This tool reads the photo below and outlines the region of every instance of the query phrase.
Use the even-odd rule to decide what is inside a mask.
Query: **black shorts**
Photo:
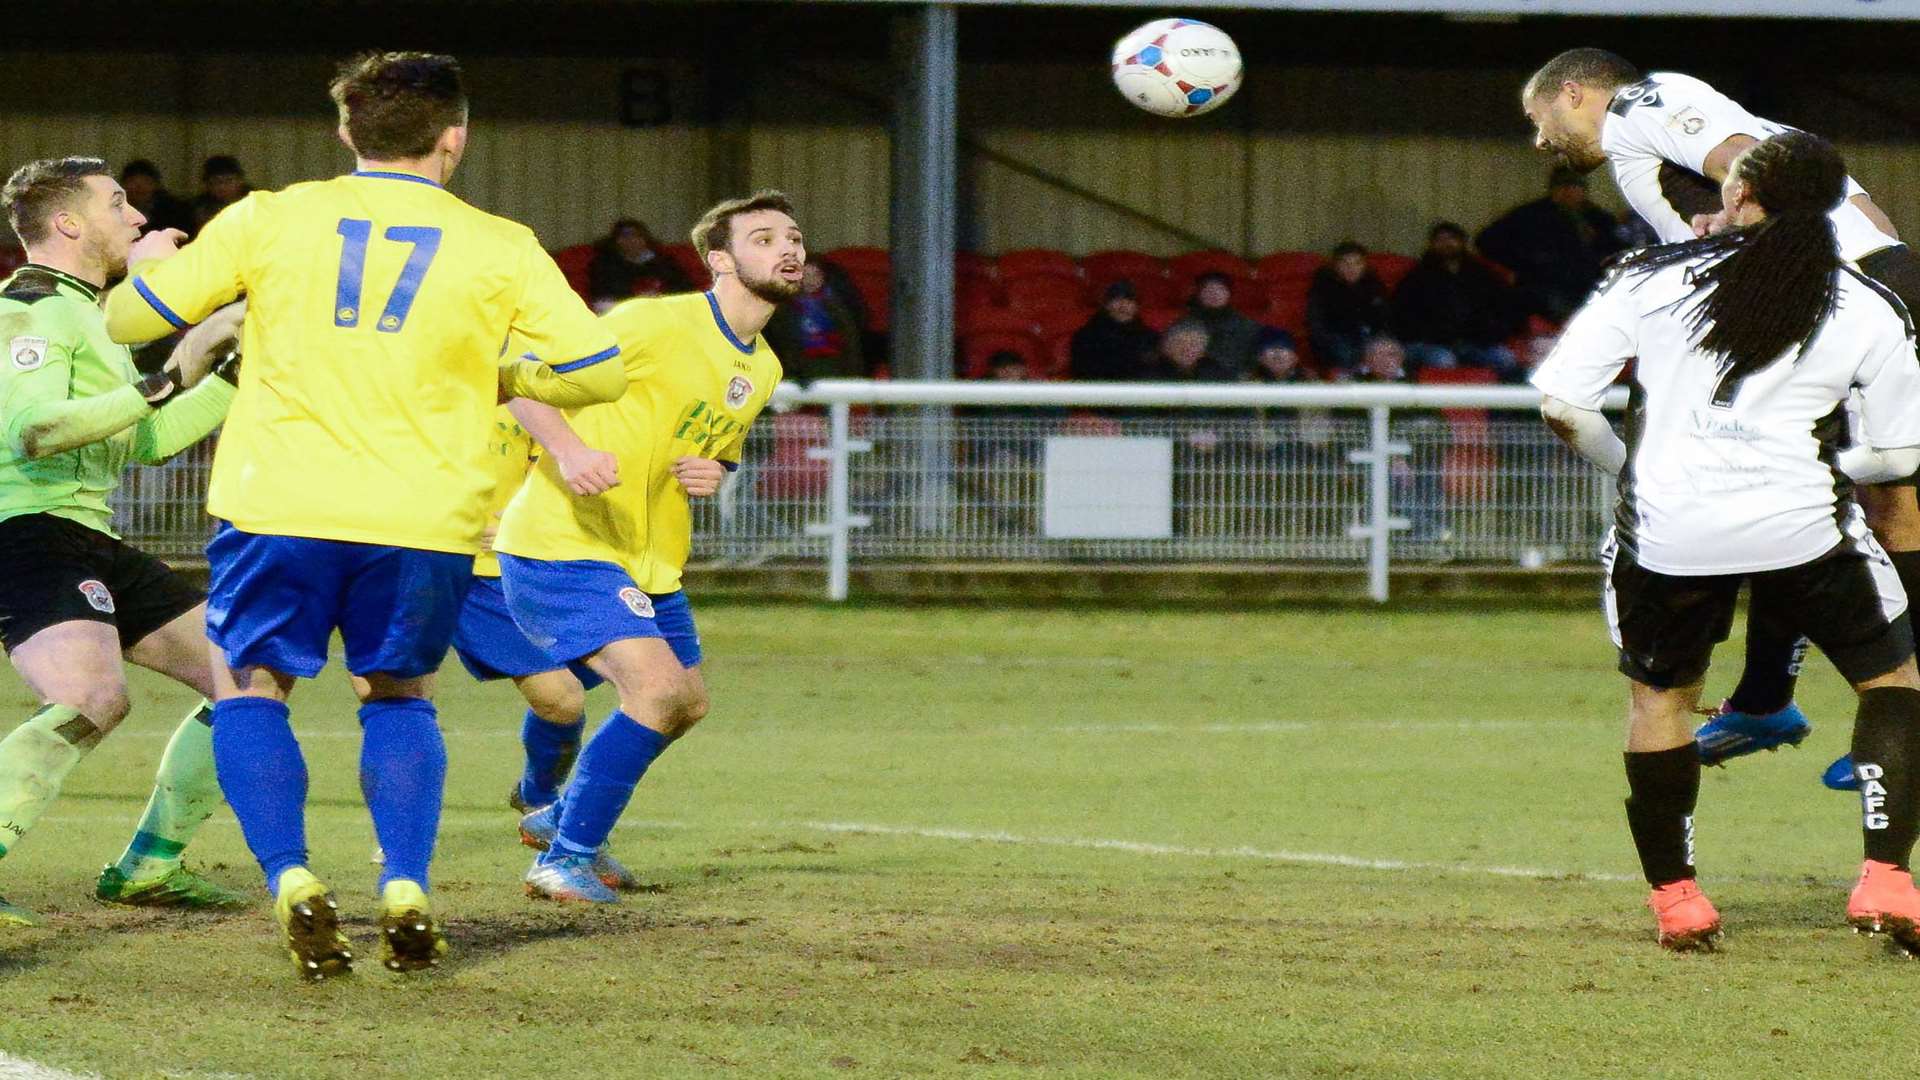
[[[65,621],[88,620],[116,626],[123,650],[201,604],[205,594],[159,560],[111,536],[68,519],[47,514],[31,514],[0,521],[0,642],[9,652],[45,628]]]
[[[1633,680],[1663,690],[1699,683],[1708,669],[1713,648],[1728,637],[1741,584],[1750,584],[1751,621],[1767,618],[1799,628],[1850,682],[1857,683],[1891,672],[1915,653],[1915,644],[1904,592],[1890,560],[1872,537],[1845,541],[1815,561],[1788,568],[1754,573],[1705,576],[1668,575],[1643,568],[1610,536],[1601,556],[1606,570],[1605,604],[1613,639],[1619,650],[1619,670]]]

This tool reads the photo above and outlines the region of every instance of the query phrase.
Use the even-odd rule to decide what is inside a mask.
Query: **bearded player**
[[[607,885],[603,850],[608,836],[650,764],[708,712],[700,643],[680,577],[691,546],[691,498],[712,496],[739,461],[747,431],[782,377],[779,362],[760,334],[778,304],[798,293],[806,249],[789,200],[773,191],[712,207],[694,228],[691,238],[715,279],[710,292],[630,300],[602,317],[619,342],[630,383],[624,397],[613,403],[582,408],[567,416],[535,402],[513,402],[514,413],[548,452],[504,514],[496,543],[507,601],[516,621],[555,661],[585,668],[615,685],[620,705],[586,744],[560,801],[522,819],[522,840],[542,850],[525,878],[529,896],[608,904],[618,897]]]

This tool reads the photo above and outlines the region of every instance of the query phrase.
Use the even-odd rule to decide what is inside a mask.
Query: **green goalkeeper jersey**
[[[113,536],[108,498],[131,460],[157,465],[196,442],[217,427],[233,397],[233,386],[222,378],[207,377],[195,389],[172,396],[158,409],[149,405],[134,382],[139,378],[128,348],[108,338],[97,288],[74,276],[31,262],[0,284],[0,520],[31,514],[59,515]]]

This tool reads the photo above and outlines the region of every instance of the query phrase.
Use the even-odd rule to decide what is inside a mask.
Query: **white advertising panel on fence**
[[[1045,440],[1043,512],[1043,534],[1054,539],[1162,539],[1172,536],[1173,502],[1172,440],[1154,437],[1088,437],[1062,436]]]

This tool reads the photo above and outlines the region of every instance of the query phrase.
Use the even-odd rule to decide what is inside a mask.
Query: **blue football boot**
[[[1822,776],[1823,785],[1832,790],[1846,792],[1857,792],[1860,788],[1860,782],[1855,774],[1853,761],[1850,754],[1836,759],[1825,771]]]
[[[519,828],[522,845],[544,852],[549,850],[558,831],[560,804],[554,803],[531,812],[522,817]],[[603,844],[593,860],[592,870],[601,882],[609,888],[621,891],[640,891],[643,886],[637,875],[609,853]]]
[[[524,879],[525,892],[529,897],[566,902],[614,904],[619,902],[619,896],[599,879],[594,870],[595,857],[588,855],[558,855],[547,851],[536,857]]]
[[[1796,746],[1811,732],[1811,725],[1799,708],[1792,703],[1773,713],[1757,714],[1735,711],[1724,701],[1719,708],[1708,714],[1712,717],[1696,730],[1695,737],[1701,763],[1708,766],[1721,765],[1734,758],[1763,750],[1772,751],[1783,745]]]

